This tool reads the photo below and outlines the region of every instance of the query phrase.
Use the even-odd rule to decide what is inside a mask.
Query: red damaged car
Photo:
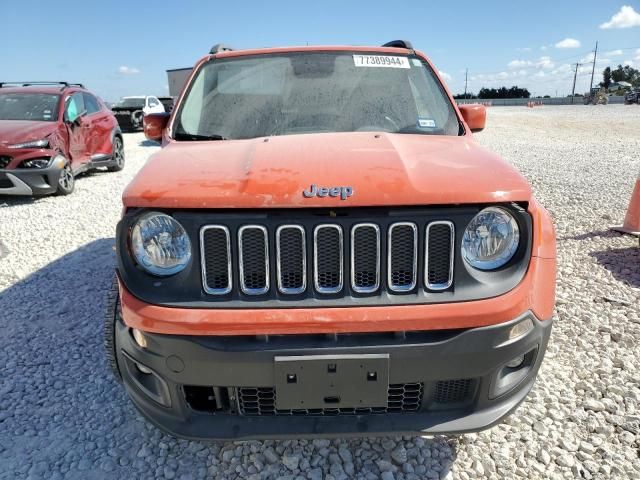
[[[121,171],[124,166],[124,153],[122,133],[114,116],[99,98],[88,91],[80,84],[72,84],[65,82],[45,82],[11,83],[0,83],[0,195],[42,195],[54,193],[66,195],[74,190],[75,176],[90,169],[105,167],[110,171]]]

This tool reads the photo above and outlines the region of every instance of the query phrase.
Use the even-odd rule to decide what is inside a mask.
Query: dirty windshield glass
[[[43,121],[56,121],[58,116],[59,95],[39,93],[0,93],[0,120],[20,120]]]
[[[375,131],[398,133],[445,135],[459,135],[459,125],[451,103],[430,68],[417,57],[375,53],[341,52],[314,52],[308,53],[274,54],[212,60],[203,66],[190,86],[175,123],[174,136],[177,140],[238,139],[306,133]]]

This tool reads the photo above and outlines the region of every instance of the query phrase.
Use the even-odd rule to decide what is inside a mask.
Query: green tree
[[[531,94],[526,88],[521,88],[514,86],[508,89],[504,86],[497,89],[493,88],[482,88],[478,94],[478,98],[483,99],[497,99],[520,98],[530,98]]]
[[[606,89],[608,89],[611,83],[612,76],[612,72],[610,67],[606,67],[603,72],[603,81],[599,84]]]
[[[616,82],[624,81],[630,83],[635,87],[640,86],[640,71],[628,65],[623,66],[619,64],[616,69],[611,71],[611,81]]]

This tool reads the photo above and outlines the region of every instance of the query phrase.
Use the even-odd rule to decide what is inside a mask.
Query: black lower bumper
[[[522,402],[532,387],[550,335],[552,322],[538,320],[528,312],[513,321],[493,326],[465,330],[424,332],[397,332],[380,334],[296,335],[261,337],[192,337],[145,334],[147,349],[140,348],[133,338],[131,329],[122,323],[116,325],[116,346],[118,363],[127,392],[138,409],[156,426],[176,436],[193,439],[270,438],[346,435],[463,433],[481,430],[498,423]],[[298,369],[311,356],[327,362],[328,369],[341,369],[344,361],[384,357],[387,361],[379,379],[388,383],[388,401],[374,405],[318,405],[281,408],[284,404],[281,361],[282,357],[301,359],[302,363],[294,363]],[[513,326],[529,319],[533,328],[519,337],[509,340],[509,333]],[[313,381],[299,391],[301,398],[309,399],[310,392],[319,392]],[[328,402],[339,401],[341,385],[336,385],[325,398]],[[513,368],[506,365],[521,356],[522,364]],[[365,371],[372,363],[364,363]]]
[[[47,168],[39,169],[34,168],[30,169],[23,168],[10,170],[0,170],[0,195],[44,195],[56,192],[62,169],[62,166],[54,165]]]

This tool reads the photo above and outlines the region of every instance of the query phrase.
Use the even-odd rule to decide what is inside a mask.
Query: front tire
[[[75,178],[70,164],[67,163],[61,172],[56,193],[58,195],[67,195],[71,194],[74,190],[75,184]]]
[[[115,275],[107,295],[105,316],[104,319],[104,344],[107,363],[115,380],[122,384],[122,379],[117,360],[115,338],[115,332],[116,322],[121,321],[121,311],[119,294],[117,277]]]
[[[110,172],[115,172],[123,170],[125,163],[125,157],[123,143],[122,139],[118,136],[116,136],[113,141],[112,158],[113,164],[106,169]]]

